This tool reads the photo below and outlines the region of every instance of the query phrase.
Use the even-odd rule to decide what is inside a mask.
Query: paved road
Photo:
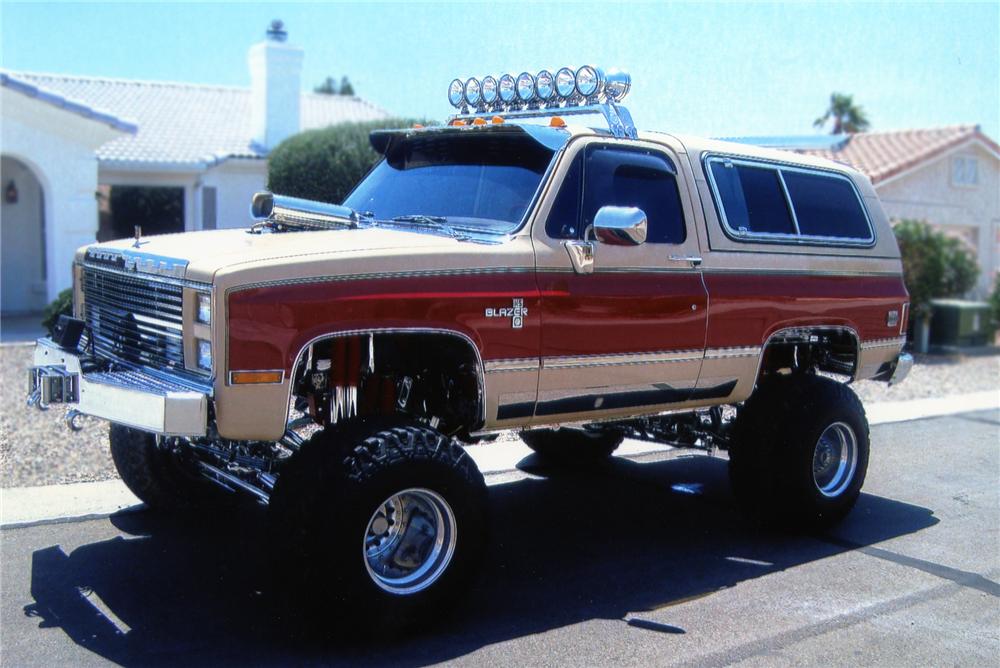
[[[667,458],[639,463],[622,459],[599,471],[503,479],[490,486],[495,522],[490,554],[477,584],[450,618],[441,620],[436,630],[413,637],[387,636],[377,644],[327,646],[298,643],[278,635],[258,590],[267,577],[261,556],[262,513],[249,511],[188,527],[141,512],[100,520],[3,530],[0,659],[4,666],[57,665],[217,665],[221,663],[276,665],[387,663],[402,665],[442,662],[499,665],[998,665],[1000,638],[1000,410],[873,427],[873,456],[866,490],[852,516],[825,536],[797,537],[759,533],[742,520],[726,485],[725,462],[703,457]]]

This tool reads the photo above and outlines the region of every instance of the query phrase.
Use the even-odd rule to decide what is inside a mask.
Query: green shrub
[[[910,294],[912,320],[930,316],[930,300],[938,298],[959,297],[975,285],[980,270],[972,253],[957,239],[949,237],[936,230],[926,222],[913,220],[904,220],[895,225],[894,230],[901,252],[905,284]]]
[[[306,131],[288,138],[274,149],[268,159],[268,189],[274,193],[332,203],[340,203],[379,158],[369,143],[369,135],[373,130],[391,128],[407,128],[422,122],[407,119],[391,118],[377,121],[340,124],[321,129]]]
[[[60,292],[54,301],[51,302],[44,310],[42,324],[48,331],[51,336],[54,327],[60,315],[72,315],[73,307],[73,292],[71,287]]]

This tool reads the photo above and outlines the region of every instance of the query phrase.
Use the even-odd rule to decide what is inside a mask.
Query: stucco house
[[[826,136],[741,138],[740,141],[807,153],[849,164],[863,172],[871,179],[891,220],[914,219],[926,221],[948,234],[964,239],[975,253],[982,271],[972,296],[983,299],[992,289],[996,275],[1000,270],[1000,147],[976,125],[959,125],[947,127]]]
[[[0,310],[6,315],[38,311],[71,283],[71,264],[75,248],[107,235],[109,198],[115,189],[136,186],[162,188],[176,211],[167,226],[143,225],[144,234],[247,225],[250,195],[266,186],[268,152],[287,137],[300,131],[348,121],[373,120],[389,116],[385,111],[358,97],[302,93],[301,73],[304,50],[287,42],[283,28],[276,22],[267,33],[266,40],[252,46],[247,53],[252,85],[248,88],[6,71],[0,71],[0,157],[2,161],[2,239]],[[115,235],[123,236],[120,224]]]

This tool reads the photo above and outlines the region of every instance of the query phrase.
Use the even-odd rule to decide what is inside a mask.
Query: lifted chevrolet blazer
[[[247,495],[268,506],[285,587],[303,600],[339,606],[344,617],[363,622],[412,619],[461,590],[484,545],[487,499],[483,477],[462,446],[506,430],[519,430],[525,443],[553,464],[607,459],[626,436],[709,450],[727,450],[735,495],[758,517],[807,528],[834,523],[852,509],[863,483],[869,458],[869,431],[863,407],[848,385],[863,378],[899,382],[913,361],[902,352],[908,305],[897,244],[868,178],[839,163],[733,143],[636,130],[621,101],[631,84],[626,74],[585,68],[452,82],[448,96],[459,112],[443,126],[374,132],[370,142],[383,157],[341,205],[260,193],[253,199],[251,227],[114,241],[82,248],[74,266],[74,317],[62,319],[54,338],[38,340],[28,403],[68,405],[71,426],[83,414],[110,421],[110,450],[124,482],[154,510],[206,508],[216,488]],[[570,124],[589,115],[600,123]]]

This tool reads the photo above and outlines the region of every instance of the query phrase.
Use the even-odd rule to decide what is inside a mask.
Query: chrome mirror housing
[[[598,211],[594,218],[593,227],[597,240],[604,244],[625,246],[632,245],[639,245],[645,242],[647,237],[647,218],[644,211],[635,207],[603,206]]]

